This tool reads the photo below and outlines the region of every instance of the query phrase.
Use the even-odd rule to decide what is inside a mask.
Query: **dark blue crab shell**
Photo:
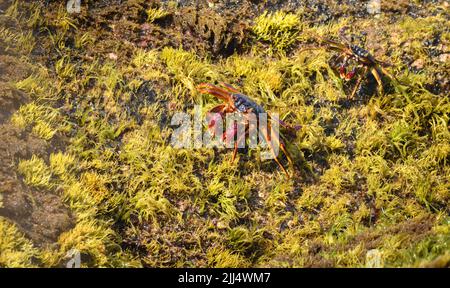
[[[370,53],[366,50],[356,45],[351,45],[350,47],[352,51],[357,57],[362,58],[366,58],[371,57]]]
[[[259,105],[252,100],[247,97],[246,95],[238,93],[231,94],[234,101],[234,104],[236,108],[239,112],[245,113],[249,111],[251,108],[253,113],[258,114],[265,113],[265,110]]]

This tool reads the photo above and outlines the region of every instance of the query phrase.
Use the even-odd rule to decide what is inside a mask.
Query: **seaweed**
[[[431,3],[422,4],[423,17],[397,16],[401,6],[390,6],[377,18],[361,12],[357,18],[348,2],[324,19],[314,21],[314,17],[324,13],[322,4],[310,8],[299,5],[289,9],[281,4],[270,10],[261,11],[256,4],[250,2],[237,9],[219,1],[213,7],[132,3],[112,4],[95,18],[88,18],[90,11],[100,11],[100,3],[88,3],[88,9],[79,14],[67,14],[59,3],[49,3],[44,14],[37,2],[14,1],[7,13],[20,27],[0,26],[1,50],[21,55],[32,68],[32,72],[11,84],[30,98],[6,121],[21,133],[39,138],[50,145],[62,141],[48,153],[21,154],[13,165],[27,188],[55,191],[75,215],[75,224],[59,234],[53,246],[38,246],[21,233],[21,226],[2,218],[0,222],[0,266],[63,266],[74,249],[80,252],[83,267],[371,267],[449,266],[449,259],[449,115],[450,104],[445,79],[448,64],[440,60],[450,40],[445,15]],[[302,126],[296,135],[288,135],[287,146],[294,158],[293,177],[287,180],[273,162],[259,160],[260,149],[249,149],[237,156],[239,161],[231,162],[232,151],[217,148],[177,149],[169,144],[175,127],[168,125],[171,116],[180,110],[193,114],[193,106],[199,104],[203,113],[217,104],[217,99],[199,94],[195,87],[202,82],[216,83],[221,81],[232,84],[271,113],[278,113],[284,122]],[[346,97],[355,83],[340,79],[330,51],[305,49],[323,37],[335,38],[340,28],[351,24],[354,33],[367,32],[367,48],[376,58],[390,63],[389,71],[400,81],[384,80],[385,92],[382,96],[373,91],[374,79],[368,77],[353,100]]]

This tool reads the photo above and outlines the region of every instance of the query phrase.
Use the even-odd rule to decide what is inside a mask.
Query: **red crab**
[[[318,41],[320,42],[319,47],[308,47],[302,50],[308,50],[313,49],[324,48],[338,53],[337,59],[340,63],[339,68],[339,74],[341,78],[348,81],[357,76],[357,81],[349,98],[353,98],[361,85],[365,77],[367,77],[368,73],[371,73],[375,79],[377,83],[380,95],[384,94],[382,75],[386,76],[392,80],[398,81],[395,77],[387,71],[385,67],[391,65],[377,59],[366,50],[352,43],[350,39],[345,34],[348,28],[347,26],[340,29],[339,34],[340,42],[325,38],[325,39],[322,38]],[[347,69],[351,61],[354,66],[353,70],[348,71]]]
[[[208,113],[214,113],[208,124],[210,130],[215,130],[216,122],[223,119],[229,113],[239,112],[245,128],[245,133],[238,135],[239,138],[234,143],[234,149],[232,161],[234,161],[238,148],[238,144],[245,140],[246,136],[251,135],[252,129],[258,129],[257,133],[262,136],[268,145],[269,150],[272,154],[274,159],[287,176],[289,179],[290,175],[278,159],[274,149],[274,145],[279,145],[291,166],[293,165],[292,159],[288,151],[286,150],[284,142],[280,139],[279,135],[274,135],[269,131],[272,131],[270,121],[266,125],[265,129],[259,129],[250,119],[252,113],[258,120],[258,114],[267,113],[268,120],[272,119],[271,117],[262,107],[245,95],[240,93],[237,89],[226,83],[220,83],[220,87],[207,83],[203,83],[197,86],[198,91],[203,94],[210,94],[224,101],[225,102],[211,109]],[[235,121],[234,125],[224,132],[222,136],[222,140],[229,141],[235,138],[238,133],[237,124]],[[292,128],[280,120],[278,120],[281,126],[288,128]],[[298,126],[293,129],[298,130]]]

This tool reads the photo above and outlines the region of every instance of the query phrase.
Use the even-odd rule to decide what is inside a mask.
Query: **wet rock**
[[[28,97],[23,93],[12,87],[12,85],[8,83],[0,81],[0,124],[5,122],[12,115],[13,111],[17,110],[20,106],[28,101]]]
[[[3,204],[0,208],[0,216],[5,217],[14,222],[26,236],[32,239],[34,244],[38,246],[49,244],[56,242],[60,234],[74,226],[74,218],[70,211],[62,201],[61,197],[52,191],[34,189],[29,187],[23,183],[20,176],[16,172],[17,159],[29,159],[33,154],[42,155],[48,154],[49,148],[46,141],[34,137],[24,132],[9,124],[4,124],[0,126],[0,160],[0,193],[2,194]]]
[[[108,58],[112,60],[117,60],[118,58],[117,54],[111,52],[111,53],[108,54]]]
[[[8,123],[11,116],[20,106],[30,101],[30,97],[23,92],[16,89],[13,84],[28,77],[31,72],[29,65],[23,62],[19,56],[13,55],[11,49],[5,52],[0,48],[0,53],[9,53],[0,56],[0,192],[1,198],[0,215],[15,223],[20,230],[38,246],[46,245],[56,242],[60,234],[74,226],[74,218],[68,208],[63,202],[61,196],[51,191],[34,189],[24,184],[21,178],[17,173],[17,164],[20,159],[27,159],[35,154],[45,158],[55,147],[53,142],[49,143],[30,134]]]
[[[18,57],[7,55],[0,55],[0,81],[9,82],[13,82],[18,81],[27,77],[30,75],[30,70],[29,65],[20,61]]]
[[[180,1],[176,9],[165,7],[163,0],[160,4],[155,6],[156,8],[161,7],[170,15],[152,23],[144,22],[139,27],[138,33],[138,38],[135,42],[136,46],[143,48],[154,49],[168,46],[177,48],[181,46],[188,51],[192,49],[203,55],[209,55],[213,57],[222,56],[226,57],[240,50],[249,33],[249,20],[256,10],[254,6],[246,1],[210,1],[209,5],[207,1],[200,1],[194,5],[184,5]]]
[[[213,54],[220,54],[224,56],[229,56],[241,47],[242,44],[245,40],[248,33],[248,24],[240,19],[239,16],[232,13],[218,13],[210,9],[204,9],[198,10],[191,7],[181,9],[174,17],[174,23],[181,32],[186,35],[190,35],[201,40],[207,50],[209,46]],[[190,46],[196,43],[189,43]]]

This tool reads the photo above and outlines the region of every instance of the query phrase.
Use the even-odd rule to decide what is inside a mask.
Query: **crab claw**
[[[201,83],[196,87],[199,92],[203,94],[210,94],[216,97],[225,101],[230,101],[231,97],[231,93],[226,90],[211,84],[207,83]]]
[[[344,66],[340,66],[339,69],[339,73],[341,78],[344,79],[346,76],[346,68]]]
[[[340,66],[339,68],[339,72],[341,79],[345,79],[347,81],[351,80],[353,78],[356,73],[355,69],[349,72],[347,72],[347,70],[345,66]]]
[[[221,113],[213,112],[209,112],[207,115],[208,126],[208,130],[211,134],[214,137],[216,134],[217,127],[217,123],[221,123],[223,120],[223,116]]]
[[[353,78],[356,73],[355,69],[353,69],[353,70],[347,73],[346,74],[346,79],[349,80]]]

